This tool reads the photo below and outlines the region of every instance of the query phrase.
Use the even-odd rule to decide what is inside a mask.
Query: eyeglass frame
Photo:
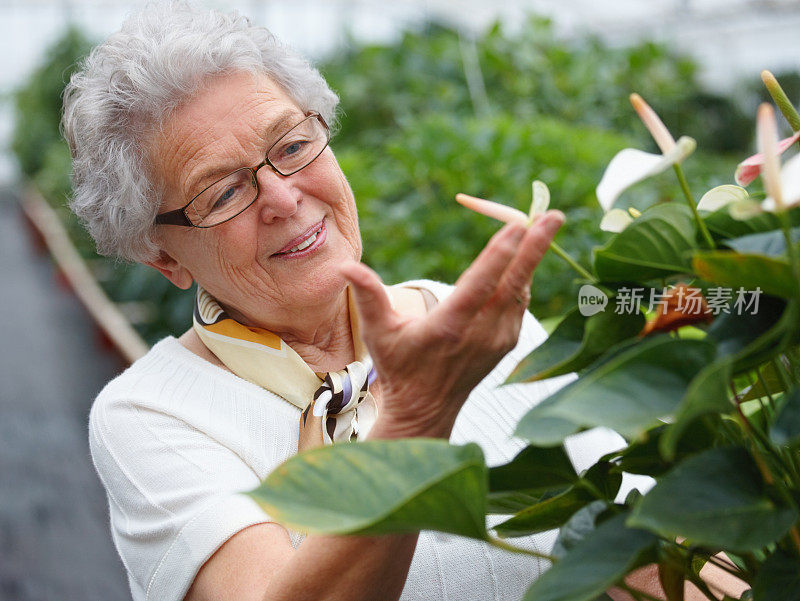
[[[231,172],[216,180],[207,186],[182,207],[156,215],[154,225],[171,225],[191,227],[206,229],[220,225],[229,221],[247,210],[257,199],[261,191],[259,186],[257,172],[263,167],[267,165],[277,174],[287,178],[307,167],[317,159],[329,145],[331,137],[330,128],[322,115],[315,111],[309,111],[304,118],[279,137],[266,151],[264,161],[253,167],[242,167]],[[186,213],[186,209],[208,190],[220,182],[234,174],[248,169],[252,176],[256,192],[253,200],[236,213],[222,221],[209,225],[198,225],[191,222]],[[268,158],[271,151],[285,136],[311,118],[315,118],[322,124],[326,137],[326,141],[318,154],[303,166],[288,173],[284,173],[277,169]]]

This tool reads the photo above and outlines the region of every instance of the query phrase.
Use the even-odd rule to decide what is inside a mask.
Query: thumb
[[[395,315],[391,302],[379,276],[365,264],[349,261],[340,267],[340,274],[348,281],[362,325],[362,331],[368,338],[378,333],[382,333],[392,327]]]

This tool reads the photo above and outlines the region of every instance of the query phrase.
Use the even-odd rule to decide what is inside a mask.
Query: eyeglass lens
[[[194,225],[208,227],[227,221],[246,209],[254,201],[258,194],[258,184],[254,170],[250,168],[242,168],[215,182],[194,199],[192,203],[185,208],[186,215]],[[297,172],[311,163],[321,154],[328,142],[328,134],[326,129],[315,115],[307,118],[280,138],[269,150],[266,158],[278,173],[287,176]]]

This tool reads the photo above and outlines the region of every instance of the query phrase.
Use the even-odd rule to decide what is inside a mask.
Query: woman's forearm
[[[270,601],[396,601],[401,595],[418,538],[418,532],[413,534],[376,536],[308,536],[271,580],[263,599]]]

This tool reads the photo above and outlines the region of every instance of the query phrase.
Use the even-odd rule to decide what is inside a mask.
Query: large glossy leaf
[[[790,265],[787,260],[759,254],[749,254],[727,251],[699,251],[693,257],[692,266],[696,274],[706,281],[736,290],[741,287],[748,291],[762,290],[761,292],[785,298],[789,298],[798,293]]]
[[[751,254],[759,254],[775,258],[780,258],[786,255],[786,238],[781,230],[757,233],[730,239],[725,241],[726,245],[740,253]],[[793,228],[790,232],[792,239],[796,244],[800,238],[800,228]]]
[[[544,493],[568,487],[576,482],[578,478],[571,461],[562,446],[552,447],[537,447],[529,446],[524,449],[509,463],[491,468],[489,472],[489,511],[499,513],[514,513],[537,502]]]
[[[689,425],[700,416],[710,413],[727,413],[733,409],[733,405],[728,396],[728,390],[732,372],[730,360],[722,359],[707,366],[700,371],[692,381],[685,395],[675,411],[674,422],[661,437],[660,444],[660,451],[667,460],[672,460],[675,455],[678,440]]]
[[[759,571],[752,588],[753,601],[797,601],[800,596],[800,568],[796,557],[789,555],[777,549],[776,552],[766,560]]]
[[[564,492],[524,509],[509,519],[499,524],[494,528],[501,537],[509,537],[524,536],[557,528],[561,526],[580,509],[596,499],[586,488],[579,485],[571,488]]]
[[[753,368],[769,360],[788,346],[794,344],[800,334],[800,306],[794,301],[786,303],[781,299],[769,296],[761,296],[758,313],[722,314],[718,316],[707,331],[709,337],[717,342],[718,357],[731,360],[734,373]]]
[[[582,428],[607,426],[630,438],[637,437],[663,417],[670,415],[686,392],[690,382],[703,366],[713,360],[714,348],[712,343],[702,340],[673,339],[665,335],[648,339],[617,354],[549,397],[528,412],[517,425],[516,434],[539,446],[553,444],[553,438],[567,435]]]
[[[637,335],[644,325],[645,318],[642,314],[625,312],[618,314],[610,308],[587,318],[576,307],[566,315],[546,341],[521,361],[508,378],[507,383],[540,380],[580,370],[588,366],[611,346]]]
[[[781,226],[780,219],[774,213],[762,212],[743,220],[735,219],[730,216],[730,206],[725,206],[704,217],[704,221],[709,229],[715,234],[722,238],[730,239],[757,233],[778,230]],[[800,225],[800,208],[794,206],[788,213],[792,226]]]
[[[647,432],[645,437],[632,443],[627,447],[614,454],[610,454],[609,459],[615,459],[619,470],[627,473],[648,475],[654,477],[661,476],[674,466],[675,462],[705,450],[713,446],[718,435],[717,420],[699,419],[688,424],[676,442],[674,459],[670,460],[662,457],[660,450],[661,440],[671,426],[667,425],[656,428]]]
[[[684,537],[698,544],[738,551],[749,551],[763,548],[784,535],[797,517],[795,510],[778,506],[766,495],[763,480],[750,454],[742,446],[711,449],[687,459],[665,475],[634,509],[628,521],[629,525],[648,529],[668,538]]]
[[[766,212],[757,214],[745,220],[737,220],[730,216],[730,210],[727,205],[705,216],[704,221],[708,228],[715,234],[722,238],[734,238],[751,234],[779,229],[781,224],[779,219],[775,214]]]
[[[596,522],[602,522],[602,517],[608,515],[608,506],[606,502],[598,500],[590,503],[574,514],[560,529],[552,550],[552,555],[557,558],[562,558],[573,548],[586,538],[596,527]]]
[[[697,249],[696,236],[696,226],[688,207],[677,203],[666,203],[651,207],[625,229],[594,253],[594,266],[596,274],[601,281],[640,281],[689,271],[691,266],[690,259],[693,250]]]
[[[621,579],[630,571],[643,564],[654,549],[658,539],[652,534],[642,530],[625,527],[626,514],[620,514],[604,522],[572,548],[531,586],[524,597],[524,601],[591,601]]]
[[[788,446],[794,448],[800,446],[800,388],[795,388],[785,394],[784,403],[770,431],[770,436],[775,443],[782,446]]]
[[[292,457],[270,474],[259,488],[249,493],[275,521],[301,531],[337,534],[377,534],[432,529],[485,540],[485,515],[487,484],[487,470],[480,447],[474,444],[459,446],[450,445],[445,441],[429,439],[408,439],[392,441],[379,440],[329,446],[311,450]]]

